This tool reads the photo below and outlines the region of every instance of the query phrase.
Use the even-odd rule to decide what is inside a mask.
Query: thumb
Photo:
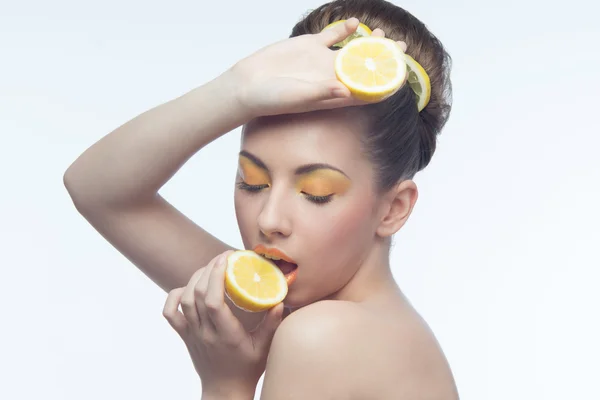
[[[266,315],[263,321],[259,327],[256,332],[256,338],[258,342],[262,345],[269,345],[276,330],[280,324],[282,320],[284,308],[283,303],[279,303],[279,304],[269,310]]]
[[[339,98],[350,98],[351,94],[348,88],[336,79],[332,79],[318,82],[309,82],[301,80],[295,80],[294,84],[282,90],[282,101],[285,103],[301,103],[307,108],[311,108],[318,102]]]
[[[324,81],[312,84],[312,101],[322,101],[339,98],[347,98],[351,97],[351,93],[349,89],[342,83],[336,79]]]

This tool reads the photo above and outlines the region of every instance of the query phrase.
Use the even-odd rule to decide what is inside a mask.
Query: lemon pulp
[[[351,92],[356,98],[368,102],[380,101],[394,94],[406,82],[407,70],[405,55],[400,46],[393,40],[381,37],[368,36],[355,39],[338,51],[335,62],[335,72],[337,77]]]
[[[238,307],[246,311],[257,312],[269,309],[282,302],[287,294],[288,288],[285,276],[276,265],[252,251],[246,250],[239,250],[228,256],[225,277],[225,292],[232,302]]]

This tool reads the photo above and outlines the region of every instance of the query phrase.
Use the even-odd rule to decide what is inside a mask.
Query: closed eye
[[[236,184],[239,189],[254,193],[260,191],[269,187],[269,185],[268,184],[258,185],[250,185],[245,182],[241,181]]]
[[[245,182],[241,181],[235,185],[240,189],[251,193],[255,193],[259,192],[264,189],[268,188],[270,185],[266,184],[260,185],[250,185]],[[303,192],[300,193],[308,200],[314,203],[319,205],[328,203],[333,199],[333,194],[328,195],[324,196],[317,196],[313,195]]]
[[[316,204],[324,204],[328,203],[332,200],[333,196],[333,194],[328,195],[324,196],[316,196],[303,192],[302,193],[306,199]]]

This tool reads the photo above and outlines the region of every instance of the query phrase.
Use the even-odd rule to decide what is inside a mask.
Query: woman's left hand
[[[163,312],[164,317],[185,342],[196,370],[201,379],[203,396],[215,398],[231,398],[246,397],[252,399],[259,379],[265,369],[268,352],[275,331],[282,319],[283,304],[279,304],[267,313],[262,323],[252,332],[247,332],[225,302],[224,287],[226,258],[232,251],[228,251],[216,257],[205,267],[196,272],[185,287],[174,289],[168,295]],[[180,303],[183,313],[178,309]]]

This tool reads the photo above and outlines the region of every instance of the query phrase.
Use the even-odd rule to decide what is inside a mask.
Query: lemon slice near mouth
[[[252,251],[246,250],[239,250],[228,256],[225,277],[225,293],[234,304],[241,309],[252,312],[260,312],[271,308],[283,301],[287,294],[288,288],[285,276],[276,265]]]
[[[356,38],[361,37],[369,36],[373,33],[370,28],[362,23],[359,23],[359,25],[355,32],[342,41],[336,43],[331,47],[337,47],[341,48],[343,47],[352,40]],[[347,21],[345,20],[338,20],[326,26],[322,31],[332,28]]]
[[[370,36],[362,37],[353,40],[339,50],[335,60],[335,72],[338,79],[348,88],[355,98],[368,102],[375,102],[383,100],[392,95],[403,86],[407,78],[407,66],[405,54],[400,46],[393,40],[381,37]]]

